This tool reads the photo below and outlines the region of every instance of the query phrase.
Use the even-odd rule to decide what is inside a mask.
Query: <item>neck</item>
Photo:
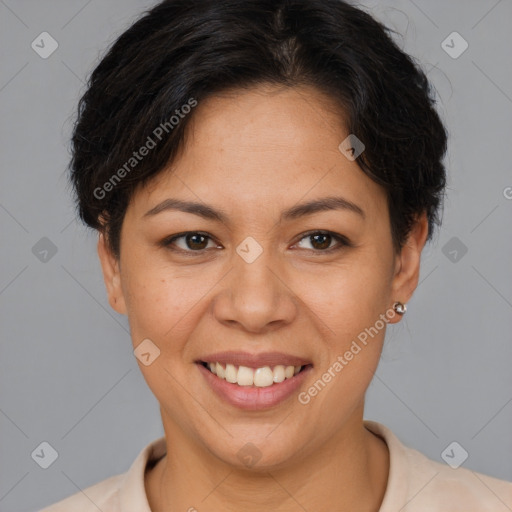
[[[306,448],[296,462],[267,470],[240,470],[223,462],[202,447],[174,425],[164,424],[167,444],[167,456],[160,460],[156,466],[146,474],[146,488],[151,510],[155,512],[174,512],[186,510],[239,512],[241,505],[246,512],[258,512],[266,509],[290,512],[299,510],[332,511],[346,512],[356,510],[363,512],[377,512],[382,502],[387,484],[389,465],[389,453],[384,441],[367,430],[364,426],[361,414],[350,421],[322,446],[308,453]]]

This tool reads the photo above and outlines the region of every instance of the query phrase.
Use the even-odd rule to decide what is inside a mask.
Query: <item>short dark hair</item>
[[[427,213],[430,240],[441,209],[446,181],[443,159],[447,144],[447,133],[435,108],[435,96],[425,74],[409,55],[400,50],[392,38],[392,31],[364,11],[340,0],[164,0],[148,11],[117,39],[92,73],[80,102],[72,139],[70,178],[75,191],[79,216],[90,227],[104,231],[111,249],[117,257],[120,253],[120,232],[129,201],[137,187],[145,184],[170,164],[184,144],[186,127],[193,115],[192,106],[216,93],[267,84],[291,87],[309,85],[326,94],[344,110],[344,126],[365,144],[365,151],[355,160],[363,171],[386,190],[394,248],[400,250],[419,214]],[[144,158],[136,159],[133,153],[144,145],[148,150]]]

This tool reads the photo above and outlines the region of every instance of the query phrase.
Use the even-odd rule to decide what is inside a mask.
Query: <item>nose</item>
[[[286,277],[282,262],[278,262],[269,249],[264,251],[255,261],[249,263],[235,253],[233,260],[233,268],[219,284],[220,288],[213,302],[213,308],[214,314],[218,321],[231,327],[235,325],[249,332],[256,333],[268,332],[282,327],[292,322],[297,314],[299,301]]]

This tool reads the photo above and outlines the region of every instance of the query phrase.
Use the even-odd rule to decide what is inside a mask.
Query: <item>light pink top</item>
[[[404,445],[388,428],[378,422],[364,420],[365,427],[385,440],[390,453],[390,468],[386,492],[379,512],[512,512],[512,483],[494,478],[460,467],[453,469],[447,464],[439,463],[429,459],[421,453]],[[144,487],[144,473],[147,463],[156,461],[166,453],[165,437],[161,437],[148,445],[141,451],[127,472],[108,478],[38,512],[130,512],[151,512]]]

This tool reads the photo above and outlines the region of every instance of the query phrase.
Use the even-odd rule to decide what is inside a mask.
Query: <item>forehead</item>
[[[345,126],[343,112],[332,100],[313,88],[281,88],[264,86],[245,91],[233,91],[210,97],[196,107],[187,131],[184,149],[175,161],[136,194],[135,206],[139,215],[170,196],[202,201],[228,209],[235,206],[247,216],[256,217],[262,214],[262,206],[269,206],[264,211],[274,211],[286,208],[302,200],[308,200],[327,195],[342,195],[372,215],[382,216],[382,208],[387,208],[383,189],[364,174],[356,163],[347,159],[337,147],[349,134]]]

